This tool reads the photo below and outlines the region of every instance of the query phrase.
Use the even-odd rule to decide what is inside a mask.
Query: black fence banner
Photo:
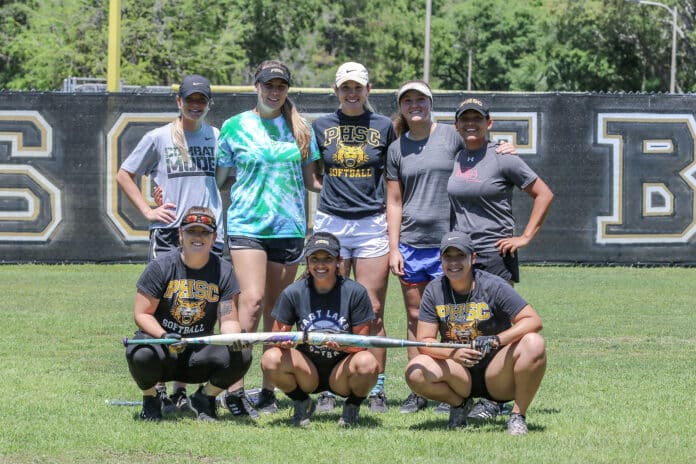
[[[491,101],[493,122],[490,138],[507,140],[516,145],[520,155],[554,191],[555,199],[541,232],[530,245],[520,251],[521,263],[696,265],[696,130],[695,95],[563,93],[478,93]],[[0,92],[0,263],[31,262],[145,262],[149,226],[116,185],[116,171],[144,133],[173,119],[177,115],[174,94]],[[231,115],[253,108],[257,98],[253,93],[215,94],[208,121],[218,127]],[[308,120],[336,110],[336,97],[328,90],[324,93],[291,93],[291,98]],[[462,93],[435,92],[434,115],[439,122],[451,123]],[[524,192],[517,191],[513,200],[518,232],[524,229],[533,202]],[[396,111],[395,93],[373,93],[369,99],[377,111],[392,117]],[[317,198],[309,195],[309,225]],[[149,196],[150,184],[145,178],[140,187]]]

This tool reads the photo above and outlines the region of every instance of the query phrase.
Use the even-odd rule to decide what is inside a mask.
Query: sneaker
[[[315,410],[316,406],[315,402],[310,397],[305,398],[307,399],[301,400],[294,400],[294,412],[292,420],[292,424],[295,426],[305,428],[310,425],[310,419]]]
[[[338,421],[338,427],[348,427],[357,424],[359,417],[359,413],[360,405],[351,403],[345,402],[343,406],[342,414]]]
[[[141,412],[139,417],[143,420],[148,421],[158,421],[162,419],[162,406],[160,396],[156,394],[155,396],[147,395],[143,395],[143,408]]]
[[[316,407],[316,412],[329,412],[333,410],[336,406],[336,397],[332,393],[328,391],[324,391],[319,394]]]
[[[227,407],[232,415],[238,417],[247,416],[253,420],[257,420],[259,417],[259,413],[253,406],[243,389],[240,389],[234,392],[227,393],[224,399],[225,406]]]
[[[379,391],[375,394],[371,394],[368,398],[369,402],[369,411],[376,413],[386,413],[388,409],[387,399],[384,391]]]
[[[169,398],[174,405],[176,409],[181,412],[188,412],[192,411],[185,387],[183,388],[177,388],[174,392]]]
[[[424,398],[412,392],[402,404],[400,407],[400,413],[414,413],[427,407],[427,400]]]
[[[437,414],[449,414],[450,410],[450,406],[448,403],[442,402],[438,404],[438,406],[432,411]]]
[[[266,414],[272,414],[278,412],[279,409],[277,400],[274,391],[266,389],[262,389],[259,394],[258,398],[255,405],[255,409],[259,412]]]
[[[500,411],[500,407],[498,403],[492,401],[485,398],[480,398],[473,407],[467,418],[481,420],[491,420],[496,418]]]
[[[515,436],[524,435],[528,433],[528,429],[524,415],[517,413],[511,413],[510,418],[508,421],[508,426],[507,430],[510,435]]]
[[[190,407],[196,412],[198,420],[209,421],[217,421],[217,406],[215,396],[208,396],[203,391],[203,386],[200,386],[190,398]]]
[[[162,383],[156,385],[156,396],[159,397],[163,414],[171,414],[176,412],[176,407],[173,401],[169,397],[167,393],[166,385]]]
[[[463,404],[457,407],[450,407],[448,426],[450,428],[465,427],[467,424],[467,417],[473,406],[473,399],[469,398],[463,402]]]

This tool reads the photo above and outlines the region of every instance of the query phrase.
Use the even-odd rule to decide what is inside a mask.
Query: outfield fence
[[[556,198],[540,234],[519,256],[522,263],[554,263],[696,265],[696,146],[695,95],[562,93],[478,93],[490,99],[494,124],[490,137],[510,141],[518,147],[519,154],[551,186]],[[173,119],[176,108],[173,94],[0,92],[0,262],[117,262],[144,261],[147,253],[147,224],[116,186],[116,170],[145,132]],[[250,92],[217,93],[208,120],[218,128],[227,117],[253,107],[256,96]],[[328,90],[295,92],[290,95],[309,120],[336,109],[336,97]],[[451,124],[454,109],[465,94],[458,92],[436,92],[434,99],[435,119]],[[393,115],[396,110],[395,92],[381,90],[370,95],[371,104],[382,114]],[[519,230],[523,230],[532,202],[523,192],[516,192],[514,208]],[[309,227],[317,196],[309,195]],[[150,186],[146,180],[140,187],[149,195]],[[192,159],[192,169],[205,160]]]

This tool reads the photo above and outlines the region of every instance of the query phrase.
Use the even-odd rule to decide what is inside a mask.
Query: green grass
[[[135,462],[188,463],[287,463],[502,462],[683,463],[696,461],[696,387],[696,286],[696,269],[668,268],[524,267],[518,290],[543,315],[549,360],[546,376],[528,415],[530,434],[525,437],[507,437],[504,416],[489,424],[453,432],[445,429],[446,418],[429,410],[409,415],[399,415],[398,404],[408,394],[403,378],[406,350],[389,350],[386,387],[391,410],[382,416],[362,410],[360,426],[346,431],[337,429],[338,412],[314,416],[310,430],[296,430],[288,425],[291,413],[290,402],[281,394],[283,410],[278,415],[264,416],[258,425],[231,419],[226,410],[218,424],[200,423],[185,416],[155,424],[134,420],[140,408],[106,406],[106,399],[139,400],[140,394],[128,374],[120,339],[133,333],[132,308],[134,285],[143,265],[84,265],[66,266],[19,265],[0,267],[0,305],[5,335],[0,343],[0,379],[4,398],[0,407],[0,462],[112,463]],[[385,317],[389,336],[404,337],[405,318],[398,281],[391,279]],[[248,378],[248,386],[259,386],[258,356]]]

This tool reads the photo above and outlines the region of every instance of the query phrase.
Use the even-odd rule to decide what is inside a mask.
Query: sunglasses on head
[[[199,214],[190,214],[183,219],[183,224],[188,225],[188,224],[197,223],[207,225],[215,228],[215,222],[213,218],[207,215]]]

